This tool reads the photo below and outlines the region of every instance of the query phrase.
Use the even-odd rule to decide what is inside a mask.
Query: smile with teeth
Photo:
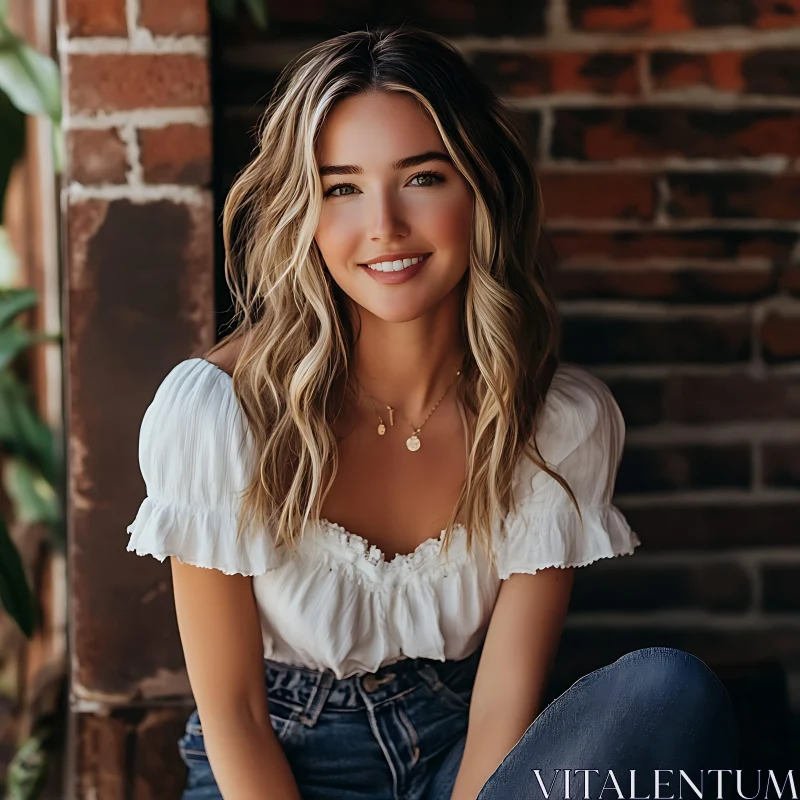
[[[402,260],[388,261],[361,265],[373,270],[385,272],[400,271],[423,260],[427,256],[419,256],[419,257],[400,259]]]

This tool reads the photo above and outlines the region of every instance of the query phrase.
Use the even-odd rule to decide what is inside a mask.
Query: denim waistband
[[[268,700],[292,710],[297,719],[312,726],[323,708],[352,711],[378,706],[416,689],[423,681],[436,691],[443,685],[448,686],[474,680],[483,646],[482,642],[475,651],[463,659],[441,661],[425,658],[405,658],[384,666],[374,672],[337,679],[331,669],[317,670],[302,666],[292,665],[264,658]]]

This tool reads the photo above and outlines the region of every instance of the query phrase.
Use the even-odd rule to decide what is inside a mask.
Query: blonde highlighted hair
[[[251,162],[237,175],[223,206],[225,274],[234,302],[237,328],[208,352],[241,337],[241,346],[233,373],[233,389],[248,421],[258,455],[258,467],[243,497],[239,536],[247,520],[293,550],[308,521],[319,521],[321,507],[336,474],[338,459],[333,423],[349,390],[348,370],[355,336],[342,292],[329,275],[314,238],[322,204],[322,189],[315,154],[315,144],[328,112],[342,98],[366,92],[400,92],[414,98],[435,124],[453,162],[475,193],[469,267],[463,281],[462,335],[467,354],[456,399],[469,418],[467,476],[442,538],[447,552],[459,517],[463,516],[470,553],[477,540],[491,557],[493,524],[513,508],[512,479],[516,462],[525,454],[561,484],[575,503],[571,488],[543,461],[535,441],[536,420],[556,365],[560,326],[541,253],[542,202],[539,184],[509,110],[475,75],[456,47],[438,35],[409,26],[345,33],[304,51],[281,73],[258,127],[259,146]]]

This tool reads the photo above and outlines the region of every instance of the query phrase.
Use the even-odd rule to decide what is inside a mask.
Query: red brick
[[[795,266],[790,266],[780,277],[779,284],[779,288],[795,296],[800,295],[800,270]]]
[[[69,36],[74,37],[97,36],[120,36],[124,37],[128,35],[125,8],[125,0],[65,0],[65,20],[67,24]]]
[[[641,566],[637,569],[628,569],[627,564],[611,561],[597,565],[596,569],[577,572],[569,607],[570,613],[599,613],[611,611],[624,612],[634,608],[641,612],[671,610],[675,609],[720,612],[745,611],[752,605],[753,588],[747,571],[736,563],[703,563],[680,566]]]
[[[781,220],[796,220],[800,215],[800,175],[768,175],[743,172],[739,173],[673,173],[668,175],[669,197],[668,213],[673,217],[694,218],[759,218]]]
[[[75,129],[66,131],[66,140],[69,164],[70,179],[86,185],[107,183],[116,184],[125,183],[128,164],[126,146],[115,129],[104,130]]]
[[[378,20],[390,24],[408,23],[410,16],[416,26],[435,30],[444,36],[462,36],[479,34],[483,36],[537,36],[545,33],[544,19],[546,4],[542,2],[518,3],[499,3],[494,0],[467,0],[456,4],[449,0],[430,0],[415,4],[411,12],[407,0],[383,0],[379,7],[362,2],[319,2],[305,3],[294,0],[269,0],[269,39],[321,39],[337,35],[346,30],[364,29],[365,20]],[[259,32],[255,25],[244,19],[238,39],[249,37],[256,41]],[[245,15],[244,4],[238,4]]]
[[[724,375],[682,374],[676,373],[662,380],[652,379],[613,379],[608,382],[630,428],[665,423],[677,423],[687,425],[702,425],[730,422],[751,422],[784,420],[793,421],[800,419],[800,377],[772,375],[762,379],[743,374]]]
[[[625,109],[588,109],[564,108],[556,110],[552,141],[552,155],[556,158],[596,160],[609,160],[625,158],[683,156],[689,158],[729,158],[774,155],[800,156],[800,111],[772,111],[759,109],[715,110],[639,106]]]
[[[682,505],[667,497],[656,504],[644,506],[628,505],[621,499],[620,507],[634,530],[641,531],[642,547],[653,553],[685,551],[712,552],[726,552],[740,548],[797,546],[797,531],[800,526],[800,503],[790,501],[777,503],[733,502],[728,500]]]
[[[738,268],[733,266],[727,270],[696,269],[674,270],[652,269],[623,270],[566,268],[555,270],[553,277],[553,284],[558,295],[565,298],[588,298],[654,300],[662,302],[691,303],[721,303],[760,299],[774,294],[777,289],[777,280],[774,271]]]
[[[766,486],[780,488],[788,488],[795,489],[800,487],[800,443],[786,444],[769,443],[762,446],[763,479]]]
[[[791,26],[800,24],[800,3],[796,0],[689,0],[690,13],[698,26],[703,27],[738,26],[761,28],[777,28]]]
[[[800,358],[800,316],[788,316],[777,313],[772,313],[764,320],[760,332],[764,359],[770,363],[794,360]]]
[[[164,128],[140,129],[138,133],[141,151],[144,180],[149,183],[159,183],[201,185],[205,186],[210,185],[212,157],[211,148],[211,133],[209,127],[186,124],[176,124]]]
[[[742,71],[744,81],[747,91],[760,94],[796,96],[800,90],[800,51],[796,48],[781,50],[773,49],[747,54],[743,60]]]
[[[654,447],[628,446],[624,453],[617,478],[616,489],[617,493],[643,493],[732,488],[749,488],[751,481],[751,459],[750,446],[746,444],[726,445],[691,445]]]
[[[603,31],[675,31],[688,30],[693,27],[691,18],[687,15],[684,0],[593,0],[568,0],[570,20],[573,28],[579,29]]]
[[[635,55],[628,53],[608,53],[592,54],[563,52],[532,55],[523,53],[503,53],[488,52],[477,54],[472,63],[479,75],[501,94],[518,97],[548,93],[564,93],[635,94],[639,92],[639,85]]]
[[[651,19],[651,0],[623,0],[611,3],[606,0],[568,0],[569,17],[573,28],[591,30],[621,31],[644,30],[649,27]]]
[[[654,179],[650,176],[636,173],[630,174],[616,172],[586,173],[548,171],[539,170],[539,178],[543,193],[545,214],[548,219],[568,218],[587,219],[613,218],[630,219],[652,219],[655,197]]]
[[[764,564],[761,568],[762,578],[762,605],[765,611],[793,612],[800,611],[800,567],[789,565]]]
[[[798,235],[791,231],[770,230],[764,231],[737,229],[733,230],[704,230],[676,231],[668,233],[629,231],[612,233],[588,231],[552,231],[547,235],[561,259],[596,257],[612,258],[621,261],[638,261],[647,257],[696,258],[732,258],[750,256],[758,256],[779,260],[788,259]]]
[[[140,0],[140,11],[139,24],[156,34],[167,35],[203,35],[208,33],[209,21],[206,0]]]
[[[563,352],[565,360],[591,365],[614,364],[685,363],[706,363],[711,364],[745,362],[751,358],[751,333],[749,320],[724,320],[691,318],[670,320],[628,319],[581,315],[566,317],[564,321]]]
[[[653,87],[662,90],[682,89],[698,86],[708,86],[722,91],[737,92],[742,91],[745,87],[742,71],[743,54],[739,52],[721,52],[710,54],[684,53],[669,51],[653,53],[651,57],[651,75]]]
[[[108,54],[102,55],[70,54],[68,58],[68,86],[69,100],[73,113],[125,110],[153,107],[188,107],[207,106],[210,102],[208,61],[200,56],[185,54]]]

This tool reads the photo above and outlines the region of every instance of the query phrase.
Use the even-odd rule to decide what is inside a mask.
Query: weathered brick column
[[[63,74],[68,159],[62,194],[66,307],[66,417],[68,422],[70,611],[72,678],[69,798],[178,798],[184,771],[175,749],[190,696],[175,620],[169,566],[126,552],[126,528],[145,492],[136,460],[139,422],[158,382],[178,359],[214,341],[213,255],[208,18],[204,0],[61,0],[58,36]]]

